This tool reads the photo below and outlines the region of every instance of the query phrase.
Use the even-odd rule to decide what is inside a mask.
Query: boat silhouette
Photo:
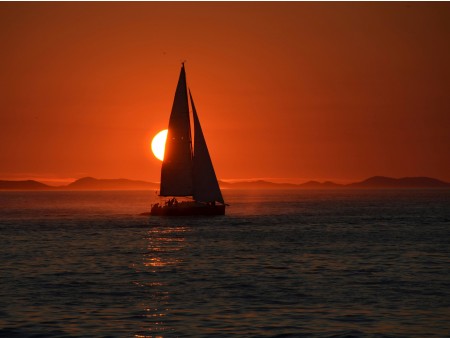
[[[152,205],[150,215],[161,216],[220,215],[224,215],[226,206],[218,182],[202,130],[191,92],[187,87],[184,63],[182,64],[169,122],[168,131],[161,171],[160,196],[170,198],[165,203]],[[178,202],[177,197],[188,198]],[[193,128],[191,128],[191,114],[193,123]]]

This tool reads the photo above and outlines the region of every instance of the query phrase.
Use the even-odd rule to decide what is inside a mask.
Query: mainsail
[[[189,90],[190,101],[192,108],[194,128],[194,144],[192,147],[191,127],[190,122],[189,105],[184,65],[183,63],[181,70],[169,122],[168,132],[165,149],[164,159],[162,164],[160,194],[162,196],[193,196],[193,199],[198,202],[219,202],[224,204],[224,200],[218,183],[193,100]]]
[[[190,196],[193,194],[192,149],[192,145],[190,127],[190,122],[185,70],[183,64],[180,74],[170,117],[164,157],[161,172],[161,177],[160,196]]]

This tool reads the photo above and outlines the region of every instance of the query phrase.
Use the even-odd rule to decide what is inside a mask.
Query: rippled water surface
[[[0,192],[0,337],[226,337],[230,336],[255,337],[445,337],[450,333],[450,190],[350,191],[228,191],[224,192],[227,202],[231,204],[226,216],[211,218],[164,218],[139,216],[157,199],[153,192]]]

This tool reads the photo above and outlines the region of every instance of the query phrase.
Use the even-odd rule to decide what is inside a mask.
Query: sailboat
[[[159,203],[152,205],[150,215],[165,216],[218,215],[224,215],[226,206],[218,182],[205,140],[191,93],[187,86],[184,62],[181,69],[170,116],[164,156],[161,169],[160,196],[169,197],[163,205]],[[177,197],[188,197],[188,200],[178,202]],[[193,143],[191,128],[191,112],[193,124]]]

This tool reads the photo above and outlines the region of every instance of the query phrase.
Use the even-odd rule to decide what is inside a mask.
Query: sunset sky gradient
[[[87,176],[102,178],[123,178],[159,181],[161,162],[152,155],[150,144],[152,137],[167,126],[181,64],[185,59],[188,84],[192,91],[218,179],[247,179],[260,178],[298,182],[314,179],[346,183],[375,175],[393,176],[430,176],[450,182],[450,3],[256,3],[117,2],[111,3],[67,2],[61,3],[4,3],[0,4],[0,179],[34,179],[56,183]]]

